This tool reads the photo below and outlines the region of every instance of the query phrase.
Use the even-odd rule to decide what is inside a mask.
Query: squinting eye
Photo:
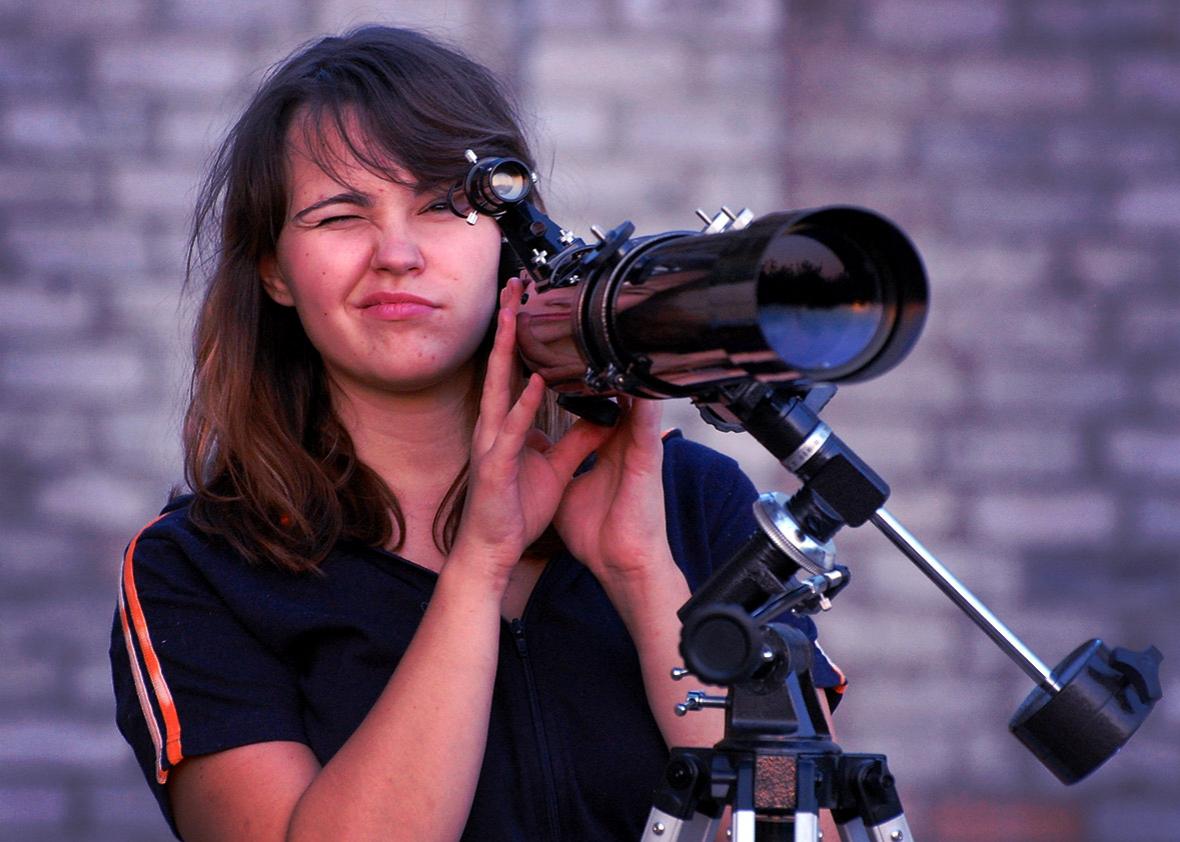
[[[339,215],[328,217],[315,223],[315,227],[324,227],[335,223],[360,218],[354,215]]]
[[[450,206],[447,200],[443,199],[430,204],[423,209],[422,213],[432,213],[443,212],[450,213]]]

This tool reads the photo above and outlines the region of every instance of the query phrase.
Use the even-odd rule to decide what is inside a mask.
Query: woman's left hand
[[[667,539],[662,476],[663,446],[659,430],[661,407],[657,401],[620,397],[621,418],[605,442],[598,447],[594,467],[572,480],[566,490],[554,519],[554,525],[572,554],[588,567],[609,591],[631,579],[673,564]]]

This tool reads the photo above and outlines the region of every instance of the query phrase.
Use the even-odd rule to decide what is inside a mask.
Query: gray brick
[[[581,34],[550,33],[534,44],[534,53],[529,57],[528,68],[530,88],[539,101],[580,95],[584,89],[596,92],[613,91],[621,100],[649,105],[664,98],[651,93],[657,91],[678,96],[687,92],[684,81],[695,58],[689,46],[663,40],[655,41],[636,38],[589,38]]]
[[[1008,5],[996,0],[977,2],[968,0],[876,0],[869,4],[868,23],[871,33],[885,43],[903,47],[907,50],[937,48],[971,47],[1001,34],[1008,26]]]
[[[187,170],[195,180],[201,171],[201,166],[231,127],[233,118],[218,108],[182,108],[165,106],[157,116],[157,136],[159,145],[168,152],[169,160],[179,166],[187,166]]]
[[[1094,70],[1085,63],[1076,59],[1033,58],[1001,60],[990,58],[972,59],[960,59],[949,68],[947,78],[948,91],[955,105],[968,112],[1003,114],[1014,112],[1072,111],[1089,104],[1094,91]]]
[[[75,581],[85,572],[79,556],[78,547],[67,534],[45,531],[42,524],[31,524],[25,519],[18,525],[5,525],[0,546],[0,573],[12,588],[27,590],[32,586],[64,587]],[[9,631],[15,633],[15,627]]]
[[[1180,374],[1172,373],[1156,377],[1151,384],[1151,391],[1153,399],[1165,409],[1180,410]]]
[[[0,413],[0,445],[10,452],[18,452],[28,462],[42,466],[67,463],[72,460],[83,458],[90,454],[94,443],[90,421],[74,412],[50,409],[46,411],[18,411],[14,409]]]
[[[1134,178],[1141,177],[1142,173],[1157,168],[1174,169],[1180,159],[1180,151],[1174,141],[1175,133],[1171,126],[1154,123],[1142,125],[1131,119],[1120,119],[1113,125],[1087,123],[1054,125],[1048,133],[1048,143],[1041,162],[1067,173],[1076,173],[1081,167],[1092,168],[1096,171],[1118,171]]]
[[[471,41],[478,40],[480,33],[473,29],[478,23],[478,5],[470,0],[455,0],[440,4],[434,0],[401,0],[393,6],[378,6],[356,0],[325,0],[312,5],[312,26],[318,32],[339,32],[377,19],[390,24],[425,28],[437,35],[454,39],[466,33]]]
[[[1138,483],[1144,480],[1180,482],[1180,450],[1177,446],[1174,432],[1170,429],[1146,429],[1126,427],[1115,429],[1106,443],[1104,451],[1113,466]]]
[[[205,35],[220,30],[227,34],[265,32],[274,40],[288,40],[297,41],[296,26],[303,23],[302,16],[295,13],[289,0],[252,0],[240,3],[226,3],[219,0],[186,0],[167,4],[166,16],[168,23],[173,27],[192,30]]]
[[[0,652],[4,657],[0,665],[0,700],[6,707],[29,706],[46,701],[59,686],[59,665],[13,645],[8,640],[0,641]],[[0,575],[3,575],[3,566],[0,566]]]
[[[59,788],[36,786],[2,785],[0,789],[0,827],[20,827],[23,831],[31,833],[44,833],[46,826],[61,825],[66,820],[68,809],[68,796]]]
[[[1138,798],[1112,800],[1097,806],[1093,812],[1094,817],[1093,828],[1098,838],[1110,838],[1121,835],[1149,842],[1169,842],[1174,838],[1174,829],[1180,825],[1180,807],[1159,802],[1151,802]],[[1158,775],[1159,769],[1169,767],[1161,765],[1153,768],[1153,776]],[[1123,759],[1118,757],[1114,762],[1118,763]],[[1138,752],[1126,752],[1132,756]],[[1172,764],[1178,761],[1172,758]],[[1135,745],[1138,750],[1138,741]]]
[[[775,31],[781,18],[781,5],[770,0],[719,0],[713,3],[701,4],[685,0],[625,0],[617,5],[623,24],[636,30],[662,33],[682,31],[707,32],[713,35],[739,35],[760,38]]]
[[[148,113],[142,102],[131,102],[112,97],[99,105],[92,102],[74,102],[58,100],[19,102],[4,111],[0,127],[0,133],[13,147],[26,153],[39,153],[41,157],[68,154],[104,152],[122,156],[142,155],[146,152],[149,127]]]
[[[1001,543],[1026,544],[1036,542],[1052,543],[1067,535],[1074,541],[1099,540],[1113,534],[1118,524],[1116,501],[1109,495],[1100,491],[1070,490],[1057,494],[986,494],[972,508],[972,524],[977,533]]]
[[[1152,306],[1146,306],[1131,311],[1124,317],[1120,327],[1122,348],[1126,353],[1161,359],[1175,359],[1174,354],[1180,347],[1180,301],[1175,301],[1174,292]]]
[[[1029,369],[1026,362],[1025,366],[1001,365],[987,368],[973,384],[973,390],[983,404],[996,411],[1018,411],[1026,418],[1041,418],[1047,415],[1060,417],[1063,412],[1081,416],[1090,411],[1097,411],[1100,407],[1126,401],[1130,393],[1126,379],[1122,372],[1100,367],[1090,371],[1058,368]],[[1100,397],[1102,404],[1095,403]]]
[[[952,199],[952,219],[960,236],[992,236],[999,234],[1035,240],[1048,234],[1072,231],[1085,226],[1096,227],[1100,221],[1095,212],[1103,209],[1092,192],[1074,187],[1055,189],[1011,185],[1006,187],[980,185],[961,188]]]
[[[1134,527],[1145,539],[1166,542],[1173,545],[1180,540],[1180,501],[1170,498],[1162,499],[1151,497],[1135,506]]]
[[[1168,279],[1163,273],[1159,255],[1145,249],[1122,247],[1114,243],[1084,241],[1078,244],[1074,266],[1079,278],[1091,288],[1109,290],[1124,294],[1133,294],[1135,290],[1167,283]]]
[[[582,3],[572,4],[558,0],[534,0],[532,5],[536,19],[544,29],[557,29],[565,31],[576,29],[596,30],[602,27],[605,21],[610,19],[612,3],[601,0],[588,0]]]
[[[166,825],[155,799],[151,795],[146,785],[140,779],[135,771],[136,778],[123,785],[99,785],[92,788],[89,798],[93,810],[95,826],[106,828],[119,828],[126,834],[123,838],[130,838],[132,833],[136,839],[165,841],[173,838]]]
[[[0,248],[7,247],[20,265],[28,271],[74,278],[79,285],[91,282],[95,274],[108,272],[119,275],[144,269],[146,265],[146,246],[143,233],[115,217],[107,222],[63,223],[34,222],[21,220],[7,226],[6,234],[0,241]]]
[[[923,127],[920,139],[923,167],[934,172],[946,172],[948,177],[964,181],[987,181],[996,171],[1007,171],[1031,165],[1043,165],[1045,158],[1044,145],[1036,128],[1022,124],[1014,125],[990,121],[982,122],[955,120]]]
[[[1180,62],[1170,50],[1169,53],[1137,57],[1116,68],[1118,94],[1121,100],[1130,105],[1175,109],[1180,106]]]
[[[1161,183],[1155,178],[1149,183],[1134,186],[1115,198],[1115,219],[1124,229],[1163,232],[1174,232],[1180,225],[1180,182],[1172,180]]]
[[[972,482],[981,477],[990,477],[1001,486],[1034,482],[1049,477],[1066,478],[1082,465],[1085,452],[1080,435],[1072,430],[1043,426],[1001,426],[982,429],[960,429],[946,437],[945,447],[948,451],[948,467],[958,481]]]
[[[26,396],[53,396],[64,405],[114,401],[128,397],[144,387],[147,377],[147,365],[141,354],[132,348],[108,347],[79,347],[68,354],[57,351],[40,351],[34,350],[10,352],[0,356],[0,381],[6,388]]]
[[[93,771],[100,771],[114,766],[124,759],[127,746],[108,722],[96,723],[55,718],[38,715],[0,721],[0,760],[5,764],[19,764],[29,766],[51,764]]]
[[[59,290],[51,291],[28,284],[20,286],[0,286],[0,330],[8,337],[21,337],[25,340],[57,335],[76,337],[80,331],[92,324],[96,316],[94,298],[85,294],[80,290]]]
[[[794,117],[827,112],[831,103],[840,110],[854,110],[872,115],[885,114],[893,115],[927,113],[941,74],[927,64],[908,54],[898,55],[874,52],[867,55],[864,49],[856,45],[836,43],[826,43],[814,48],[821,52],[822,60],[808,61],[805,54],[793,71],[789,86],[795,96],[790,113]],[[839,66],[840,73],[831,73],[831,66]],[[806,50],[811,45],[800,45]]]
[[[918,246],[924,260],[932,288],[932,309],[941,310],[940,298],[953,302],[975,290],[986,290],[988,296],[1018,294],[1032,287],[1043,284],[1048,275],[1053,258],[1049,245],[1041,241],[1017,245],[1002,240],[984,243],[940,238],[921,241]],[[976,308],[980,303],[979,298],[975,297]]]
[[[1030,294],[1006,296],[998,301],[993,296],[989,301],[975,294],[965,293],[946,307],[944,312],[932,315],[929,333],[931,341],[941,340],[956,351],[986,357],[991,364],[1016,363],[1030,366],[1072,364],[1082,364],[1100,344],[1095,338],[1103,316],[1102,309],[1085,300],[1049,301]]]
[[[117,524],[136,524],[152,512],[159,499],[158,489],[148,488],[141,480],[111,476],[107,473],[91,469],[81,469],[75,473],[47,480],[38,491],[35,500],[38,513],[58,523],[108,529]]]
[[[134,215],[154,219],[179,220],[182,224],[191,213],[195,203],[199,180],[197,175],[188,168],[164,166],[146,166],[142,162],[118,167],[112,175],[112,199],[117,209],[128,211]]]
[[[73,166],[65,167],[58,163],[53,166],[24,165],[0,167],[0,177],[5,185],[5,191],[0,196],[0,208],[19,205],[28,212],[52,207],[61,210],[72,208],[87,208],[96,204],[98,195],[98,183],[94,173],[85,168]]]
[[[6,88],[22,91],[26,95],[52,92],[56,94],[71,93],[80,88],[83,75],[74,46],[65,39],[58,41],[39,41],[27,38],[14,38],[6,36],[0,42],[0,79]]]
[[[129,40],[123,43],[101,43],[96,51],[95,62],[96,80],[104,92],[135,90],[147,94],[152,93],[170,98],[218,98],[224,96],[232,86],[240,85],[248,67],[240,53],[229,44],[208,37],[198,38],[167,37]]]
[[[875,119],[856,114],[846,114],[808,120],[792,129],[792,156],[804,162],[821,162],[827,167],[861,163],[868,166],[895,165],[903,160],[909,146],[907,126],[891,119]]]
[[[1082,38],[1102,44],[1135,42],[1133,39],[1153,39],[1166,35],[1174,21],[1174,7],[1166,0],[1089,0],[1083,4],[1066,0],[1042,0],[1034,4],[1028,4],[1024,13],[1035,34],[1074,39]]]
[[[34,28],[40,33],[58,36],[68,33],[82,35],[88,35],[97,32],[115,32],[151,22],[155,6],[148,0],[40,0],[35,4],[29,4]]]

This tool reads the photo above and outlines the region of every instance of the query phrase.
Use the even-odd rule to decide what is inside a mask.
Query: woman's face
[[[341,162],[335,179],[316,164],[297,131],[293,131],[288,156],[290,202],[274,256],[263,260],[260,268],[265,290],[279,304],[295,308],[309,340],[320,353],[334,385],[346,392],[414,392],[442,386],[467,389],[473,356],[486,333],[495,310],[500,234],[495,222],[482,216],[474,226],[451,213],[443,195],[420,193],[375,174],[357,163],[338,136],[328,151]]]

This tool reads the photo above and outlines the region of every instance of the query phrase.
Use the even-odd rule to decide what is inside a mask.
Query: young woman
[[[670,745],[711,745],[722,733],[716,711],[677,719],[672,710],[685,691],[668,674],[679,661],[677,607],[752,531],[753,488],[730,460],[675,436],[660,440],[658,403],[623,400],[623,419],[614,429],[562,421],[537,376],[525,378],[513,345],[522,281],[505,271],[499,230],[486,216],[471,226],[450,211],[445,197],[467,170],[464,149],[533,161],[509,102],[488,70],[412,31],[370,27],[308,46],[272,71],[220,149],[198,208],[191,269],[208,277],[196,333],[192,396],[184,431],[189,495],[177,498],[129,544],[111,648],[119,720],[174,831],[185,839],[637,840]],[[839,680],[821,656],[815,672],[821,684]]]

